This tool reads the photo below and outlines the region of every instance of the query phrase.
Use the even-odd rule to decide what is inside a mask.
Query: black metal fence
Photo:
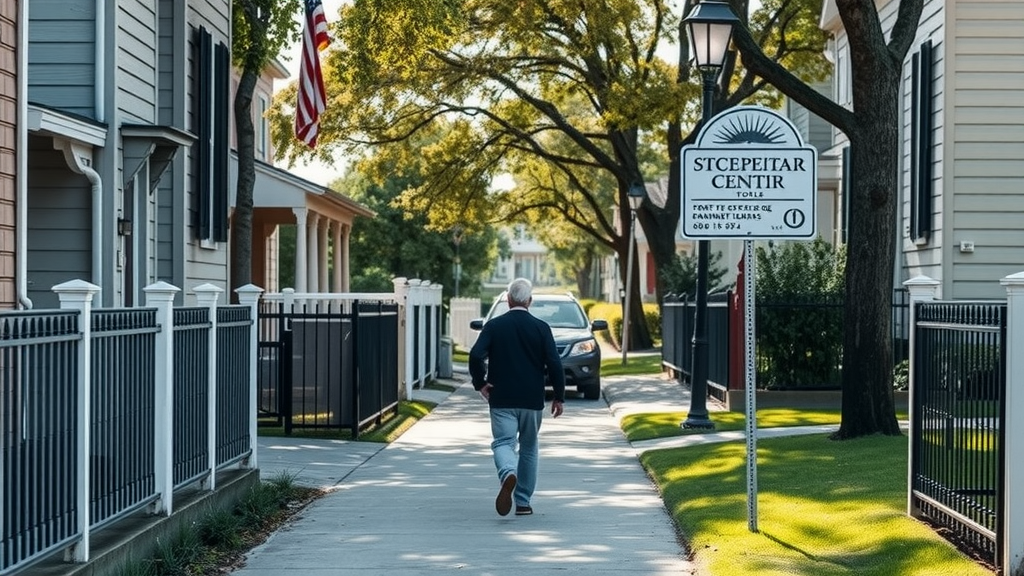
[[[843,301],[821,299],[816,301],[786,302],[757,300],[756,343],[758,388],[840,389],[841,383]],[[708,310],[709,394],[722,400],[727,389],[742,388],[744,311],[740,296],[731,292],[708,295]],[[695,302],[685,296],[668,295],[662,306],[662,365],[688,378],[692,364],[692,343],[694,324]],[[893,366],[908,361],[909,321],[909,295],[905,289],[894,290],[892,308]],[[809,328],[814,328],[813,334],[806,333]]]
[[[44,312],[9,312],[0,316],[0,425],[3,438],[0,472],[2,507],[0,538],[0,572],[15,568],[39,556],[64,546],[76,537],[78,520],[75,487],[77,483],[77,422],[74,417],[80,403],[77,395],[78,367],[78,348],[82,339],[79,327],[80,316],[75,310]]]
[[[92,367],[90,449],[91,493],[91,521],[96,527],[119,514],[142,507],[155,499],[154,437],[155,397],[153,382],[156,335],[159,329],[154,308],[98,310],[92,313]]]
[[[1001,517],[1005,488],[1003,452],[1006,440],[1004,433],[1006,372],[1005,367],[1007,305],[991,303],[930,302],[917,304],[916,313],[913,388],[913,415],[911,437],[910,472],[911,514],[929,520],[950,533],[955,540],[971,544],[996,565],[1000,563],[1003,527]]]
[[[350,429],[355,437],[368,423],[377,422],[389,411],[397,412],[399,398],[398,333],[398,303],[355,301],[345,304],[348,311],[340,310],[338,304],[314,302],[290,304],[263,301],[259,309],[258,407],[261,425],[282,426],[288,435],[294,427]]]

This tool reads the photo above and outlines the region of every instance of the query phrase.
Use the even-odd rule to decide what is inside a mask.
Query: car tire
[[[601,386],[599,381],[592,384],[585,386],[582,391],[585,399],[590,400],[599,400],[601,397]]]

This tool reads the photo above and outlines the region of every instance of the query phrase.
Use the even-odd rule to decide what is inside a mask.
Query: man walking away
[[[550,327],[527,311],[532,301],[532,285],[528,279],[518,278],[510,283],[507,290],[508,312],[487,321],[469,355],[469,368],[474,388],[489,402],[493,441],[491,447],[501,487],[495,502],[496,511],[502,516],[509,514],[514,500],[517,515],[532,515],[531,498],[536,487],[539,451],[538,435],[545,405],[545,380],[549,377],[554,393],[550,414],[557,418],[563,413],[565,383],[563,370]]]

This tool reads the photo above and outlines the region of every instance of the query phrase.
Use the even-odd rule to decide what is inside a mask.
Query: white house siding
[[[157,114],[159,124],[186,128],[188,51],[190,32],[186,16],[187,4],[176,0],[159,0],[158,8],[157,51]],[[187,180],[188,162],[188,148],[178,152],[160,182],[157,193],[156,217],[156,277],[179,287],[184,283],[186,258],[184,248],[189,232],[186,207],[186,191],[193,185]]]
[[[904,280],[922,274],[937,279],[943,279],[943,249],[945,230],[943,219],[944,181],[942,177],[945,135],[944,131],[946,44],[944,40],[946,10],[942,0],[932,0],[925,3],[918,30],[903,67],[901,144],[900,205],[898,230],[900,241],[896,245],[902,248],[902,257],[897,259],[898,270],[896,283],[901,285]],[[913,80],[912,61],[913,55],[919,53],[921,44],[929,40],[933,43],[931,136],[932,148],[930,160],[932,188],[931,215],[931,231],[925,238],[914,240],[910,238],[911,192],[911,150],[912,146],[911,129]],[[888,16],[888,28],[896,16],[893,12],[896,6],[892,4]]]
[[[943,254],[952,266],[951,279],[944,279],[943,288],[947,297],[958,299],[1006,297],[997,280],[1024,269],[1024,1],[993,1],[959,0],[950,3],[949,32],[951,58],[945,71],[949,75],[947,105],[951,109],[947,117],[949,139],[954,143],[952,151],[947,152],[945,175],[954,198],[945,202],[944,225],[952,231]],[[973,241],[974,253],[960,253],[960,241]]]

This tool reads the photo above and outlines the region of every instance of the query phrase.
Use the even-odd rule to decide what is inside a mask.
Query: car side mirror
[[[599,319],[591,322],[591,331],[608,330],[608,325],[606,320]]]
[[[472,330],[481,331],[484,323],[483,319],[475,319],[470,321],[469,325]]]

